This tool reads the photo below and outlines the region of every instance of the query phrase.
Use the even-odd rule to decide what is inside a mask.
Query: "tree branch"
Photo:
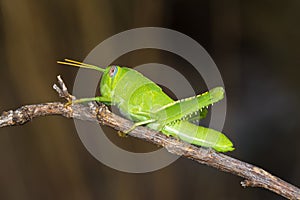
[[[259,187],[267,189],[289,199],[300,199],[300,189],[286,182],[262,169],[255,166],[236,159],[208,148],[203,148],[192,145],[164,135],[156,131],[154,131],[146,127],[138,127],[128,134],[129,135],[164,147],[171,153],[185,157],[218,169],[244,178],[245,180],[241,182],[242,186],[247,187]],[[0,117],[0,127],[21,125],[32,120],[34,118],[42,116],[55,115],[60,115],[69,118],[74,118],[82,120],[94,121],[114,128],[114,129],[122,131],[128,130],[133,124],[133,123],[110,112],[106,106],[102,104],[100,106],[95,103],[89,103],[88,105],[78,104],[67,106],[63,103],[59,102],[53,102],[51,103],[47,103],[32,105],[26,105],[21,107],[16,110],[11,110],[3,113]],[[74,100],[74,96],[70,95],[60,76],[58,76],[58,82],[60,86],[54,85],[53,88],[58,92],[59,96],[69,101]]]

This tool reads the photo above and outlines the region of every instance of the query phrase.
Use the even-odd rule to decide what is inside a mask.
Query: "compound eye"
[[[118,67],[117,66],[113,66],[110,68],[109,75],[111,78],[115,77],[116,73],[117,75]]]

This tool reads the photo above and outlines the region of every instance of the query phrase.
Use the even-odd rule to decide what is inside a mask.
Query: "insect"
[[[100,84],[100,88],[101,96],[79,99],[69,103],[79,103],[93,101],[101,102],[108,105],[113,105],[117,106],[123,116],[131,120],[135,123],[129,130],[125,131],[126,134],[138,126],[144,125],[154,130],[159,131],[168,136],[172,136],[194,145],[212,148],[220,152],[234,151],[233,143],[221,132],[192,123],[193,120],[200,120],[206,116],[208,106],[221,100],[224,95],[224,89],[221,87],[216,87],[205,93],[192,97],[176,101],[172,99],[156,84],[135,70],[130,68],[113,65],[104,69],[97,66],[84,63],[68,59],[56,63],[67,65],[96,70],[103,73]]]

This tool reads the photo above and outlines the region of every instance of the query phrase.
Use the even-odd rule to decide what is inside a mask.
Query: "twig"
[[[164,135],[145,127],[138,127],[128,134],[129,135],[164,147],[171,153],[189,158],[198,162],[241,177],[246,179],[240,183],[245,187],[259,187],[267,189],[289,199],[300,199],[300,189],[274,176],[262,169],[252,165],[207,148],[197,147],[170,137]],[[76,104],[68,106],[60,102],[48,103],[22,106],[16,110],[11,110],[3,113],[0,117],[0,127],[21,125],[37,117],[51,115],[61,115],[65,117],[93,121],[112,127],[117,130],[124,131],[129,129],[133,124],[129,121],[110,112],[107,107],[103,104],[99,106],[95,103],[91,103],[87,106],[82,104]],[[58,82],[60,86],[54,85],[53,88],[58,92],[59,96],[69,101],[75,99],[75,97],[69,94],[67,88],[59,75],[58,78]]]

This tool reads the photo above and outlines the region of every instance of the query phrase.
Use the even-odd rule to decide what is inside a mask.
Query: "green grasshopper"
[[[217,87],[209,91],[197,96],[175,101],[165,94],[159,86],[135,70],[129,68],[113,65],[103,69],[96,66],[72,60],[66,59],[65,58],[64,62],[60,61],[56,63],[84,68],[93,69],[103,73],[101,80],[100,87],[101,96],[89,98],[79,99],[69,103],[79,103],[93,101],[101,102],[105,104],[117,106],[123,116],[135,122],[132,128],[124,132],[127,133],[131,131],[138,126],[145,125],[150,128],[159,131],[168,136],[172,136],[194,145],[212,148],[220,152],[234,151],[233,144],[225,135],[218,131],[191,123],[191,121],[205,118],[207,112],[206,108],[210,105],[219,101],[224,97],[224,89],[221,87]]]

